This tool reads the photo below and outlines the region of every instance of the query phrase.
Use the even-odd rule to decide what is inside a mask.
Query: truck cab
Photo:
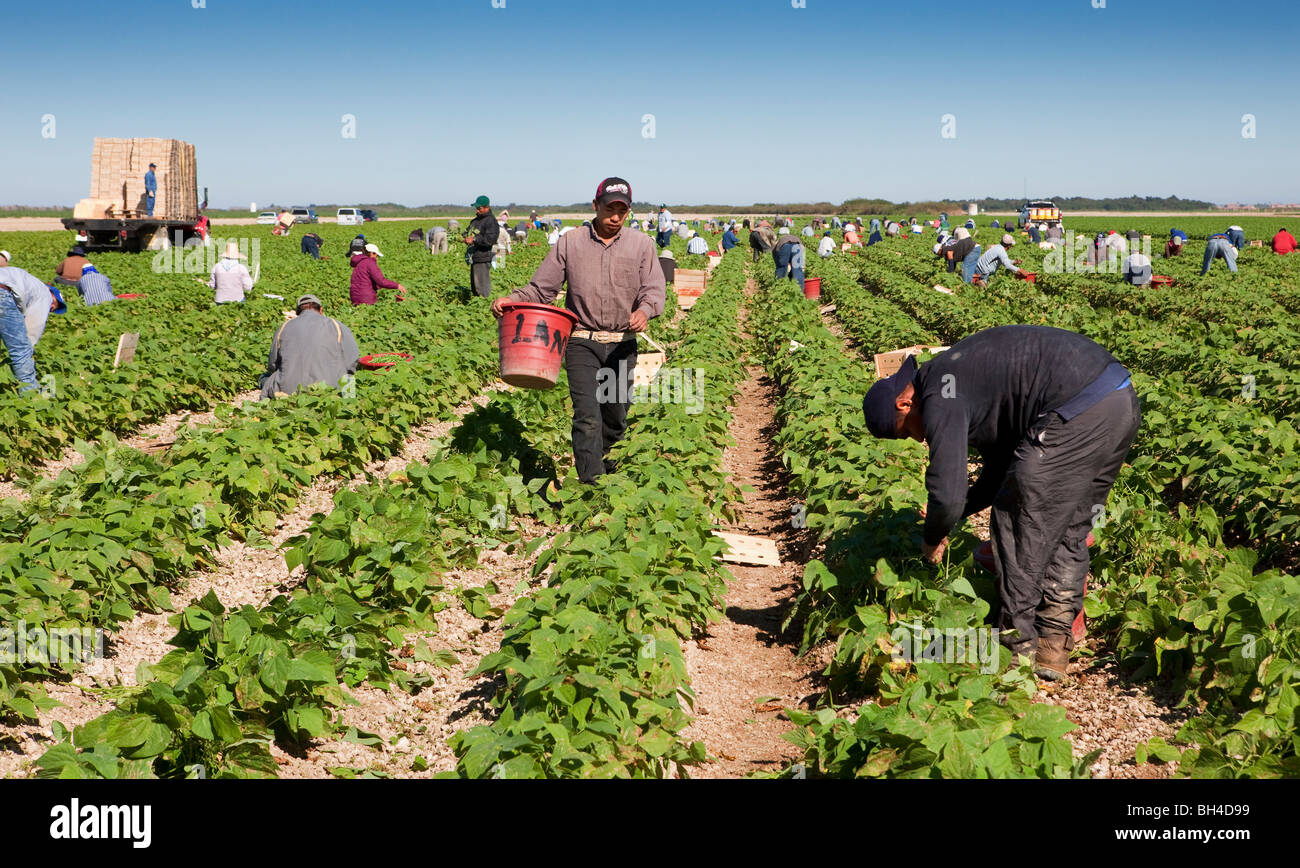
[[[1020,226],[1024,227],[1030,223],[1044,223],[1050,226],[1062,224],[1062,214],[1053,201],[1045,200],[1032,200],[1025,202],[1021,209],[1019,219]]]

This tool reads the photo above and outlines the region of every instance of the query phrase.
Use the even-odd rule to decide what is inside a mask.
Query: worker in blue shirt
[[[738,239],[735,233],[734,227],[729,227],[723,234],[720,242],[723,253],[738,245]]]
[[[151,162],[144,177],[146,193],[146,201],[147,215],[152,217],[154,212],[156,198],[157,184],[156,177],[154,171],[156,164]]]

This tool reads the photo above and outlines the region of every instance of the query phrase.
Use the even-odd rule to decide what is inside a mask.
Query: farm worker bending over
[[[24,312],[19,293],[7,281],[5,277],[0,276],[0,340],[7,352],[11,369],[18,383],[20,393],[34,391],[38,388],[32,345],[28,335]],[[15,269],[2,268],[0,275]]]
[[[766,221],[762,221],[757,228],[751,231],[749,239],[753,254],[753,262],[758,262],[761,255],[773,249],[776,242],[776,233]]]
[[[1273,238],[1271,244],[1273,251],[1279,255],[1285,255],[1297,249],[1297,242],[1294,236],[1283,227]]]
[[[804,288],[806,254],[805,249],[800,241],[799,237],[785,232],[778,239],[772,253],[775,265],[775,278],[780,279],[785,278],[788,267],[792,279],[798,283],[801,292]]]
[[[440,226],[432,226],[426,236],[426,241],[430,254],[448,253],[448,231],[446,227]]]
[[[57,266],[54,282],[65,286],[76,287],[81,277],[83,268],[90,261],[86,258],[84,249],[79,245],[70,249],[65,259]]]
[[[146,204],[147,216],[153,217],[155,207],[157,184],[155,173],[156,164],[151,162],[145,175],[144,180],[146,192]]]
[[[492,312],[499,318],[507,301],[548,304],[567,283],[566,306],[578,319],[564,354],[573,409],[572,442],[578,478],[585,484],[594,484],[600,475],[616,470],[608,458],[609,449],[624,436],[637,356],[636,333],[646,330],[649,320],[663,313],[666,293],[664,274],[656,255],[655,243],[641,232],[621,231],[633,198],[629,182],[614,176],[599,183],[593,203],[595,219],[560,238],[526,286],[492,302]]]
[[[1086,541],[1099,505],[1104,505],[1140,423],[1140,409],[1126,369],[1104,348],[1073,332],[1041,326],[1010,325],[987,329],[964,339],[919,368],[910,357],[899,372],[874,384],[863,401],[867,429],[880,439],[909,437],[929,445],[930,462],[925,477],[929,500],[924,515],[922,555],[935,564],[942,559],[948,536],[961,520],[992,506],[991,527],[999,603],[994,622],[1012,653],[1032,656],[1036,675],[1049,680],[1064,680],[1073,643],[1070,626],[1082,607],[1089,557]],[[983,466],[977,481],[968,487],[968,448],[979,451]]]
[[[1165,251],[1166,258],[1177,256],[1181,253],[1187,240],[1187,236],[1185,232],[1176,228],[1171,228],[1170,233],[1170,237],[1166,244]]]
[[[687,246],[687,252],[691,254],[702,255],[707,254],[709,247],[708,242],[701,236],[692,231],[690,239]]]
[[[366,304],[374,304],[378,301],[378,288],[397,289],[397,301],[404,301],[405,286],[384,277],[376,259],[383,255],[374,243],[366,243],[363,253],[353,255],[349,261],[353,269],[350,284],[350,298],[353,305]]]
[[[314,259],[321,260],[320,249],[323,243],[323,239],[316,233],[308,232],[302,238],[300,244],[300,249],[303,254],[311,255]]]
[[[359,356],[359,351],[353,334],[347,326],[321,314],[321,302],[315,295],[304,295],[298,298],[296,307],[297,315],[280,327],[273,339],[268,360],[267,372],[261,379],[261,399],[289,396],[302,387],[320,383],[337,386],[344,377],[355,373]]]
[[[1242,227],[1234,225],[1228,228],[1226,234],[1231,244],[1239,250],[1246,246],[1246,239]]]
[[[1144,286],[1150,284],[1153,272],[1150,258],[1139,252],[1134,252],[1123,261],[1122,276],[1125,281],[1136,286]]]
[[[87,263],[82,270],[82,274],[77,286],[78,291],[84,303],[88,307],[116,300],[112,287],[111,281],[92,264]]]
[[[22,314],[24,328],[28,342],[33,350],[43,334],[49,315],[53,311],[61,314],[66,312],[66,306],[55,288],[44,283],[24,269],[11,266],[0,268],[0,284],[8,288],[7,296],[11,294]]]
[[[720,240],[720,251],[725,254],[730,249],[738,245],[738,238],[735,232],[734,226],[729,226],[723,234]]]
[[[947,271],[952,274],[959,266],[962,270],[962,281],[968,283],[973,279],[975,267],[981,251],[977,243],[965,227],[958,227],[955,231],[951,246],[944,249],[944,255],[947,261]]]
[[[977,286],[983,285],[996,273],[999,268],[1005,266],[1011,273],[1020,274],[1017,261],[1012,261],[1007,254],[1007,249],[1015,244],[1014,238],[1009,233],[1003,235],[1000,244],[993,245],[977,259],[971,283]]]
[[[835,243],[830,231],[826,231],[818,246],[817,253],[821,258],[828,258],[833,254],[835,247]]]
[[[468,254],[471,272],[471,288],[479,297],[488,298],[491,294],[491,265],[493,258],[493,248],[497,245],[500,229],[496,219],[492,214],[488,196],[478,196],[474,203],[477,216],[470,222],[468,229],[471,234],[466,240],[469,250]]]
[[[1064,236],[1064,231],[1060,223],[1047,226],[1046,233],[1046,241],[1054,245],[1059,245],[1063,244]]]
[[[213,268],[208,285],[215,290],[214,300],[216,304],[233,303],[242,303],[245,299],[245,292],[252,289],[253,283],[252,277],[245,265],[238,260],[245,258],[240,252],[236,242],[228,242],[222,257]]]
[[[1221,233],[1212,236],[1208,239],[1203,260],[1202,275],[1206,274],[1216,258],[1223,258],[1231,273],[1237,273],[1236,263],[1238,250],[1230,242],[1226,234]]]

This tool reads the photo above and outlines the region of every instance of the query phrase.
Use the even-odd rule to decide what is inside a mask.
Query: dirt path
[[[133,433],[119,438],[120,445],[140,449],[172,443],[183,428],[211,425],[215,419],[215,408],[204,411],[184,410],[170,414],[155,422],[144,425]],[[65,470],[85,460],[74,448],[68,447],[62,455],[32,469],[36,479],[55,478]],[[13,481],[0,480],[0,498],[11,497],[23,500],[29,496],[26,487],[21,487]],[[250,401],[255,401],[260,394],[258,390],[250,390],[236,395],[224,404],[237,408]]]
[[[773,444],[777,424],[774,417],[775,388],[758,365],[750,367],[733,406],[730,431],[737,444],[725,451],[722,465],[736,486],[753,488],[744,492],[737,532],[775,539],[783,562],[777,567],[728,565],[733,576],[725,600],[725,620],[710,626],[706,637],[686,643],[684,651],[691,684],[697,695],[694,720],[683,735],[703,741],[716,761],[692,771],[693,777],[720,778],[740,777],[756,771],[773,771],[800,757],[800,751],[780,737],[793,728],[782,708],[801,705],[816,689],[814,663],[796,658],[798,631],[782,634],[780,629],[797,593],[806,555],[805,531],[795,530],[791,519],[794,502]]]
[[[109,634],[109,656],[92,661],[68,683],[46,685],[50,695],[65,705],[40,714],[39,723],[0,724],[0,778],[26,774],[28,765],[53,743],[50,733],[51,723],[57,719],[70,729],[112,709],[113,703],[95,690],[114,685],[134,685],[137,664],[154,663],[170,650],[166,640],[175,633],[167,618],[212,590],[226,608],[264,604],[277,593],[293,587],[304,576],[301,566],[292,573],[288,572],[280,546],[289,539],[308,530],[313,514],[330,512],[335,493],[345,487],[357,487],[368,480],[383,477],[415,461],[424,460],[466,413],[486,404],[492,392],[509,388],[498,382],[456,409],[451,419],[416,427],[405,440],[400,453],[371,463],[352,479],[322,478],[300,494],[296,508],[280,517],[268,538],[272,545],[260,547],[237,541],[216,551],[217,568],[191,576],[182,590],[173,594],[174,610],[161,613],[141,613]]]

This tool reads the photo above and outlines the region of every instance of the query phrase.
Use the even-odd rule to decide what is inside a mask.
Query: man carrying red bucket
[[[528,285],[492,302],[492,312],[500,319],[507,305],[516,302],[550,304],[567,283],[566,307],[577,320],[564,352],[573,412],[572,439],[577,473],[581,482],[593,485],[599,475],[615,470],[607,456],[610,449],[624,435],[637,355],[636,333],[646,330],[649,320],[663,313],[666,292],[664,275],[657,258],[654,240],[637,231],[622,232],[632,201],[630,183],[614,176],[599,183],[593,203],[595,218],[589,223],[559,237]],[[627,381],[611,387],[608,381],[613,372]]]

